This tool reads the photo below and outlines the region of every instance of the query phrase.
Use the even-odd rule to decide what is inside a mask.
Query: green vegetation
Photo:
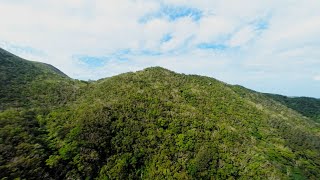
[[[127,73],[89,83],[70,79],[61,72],[50,66],[24,60],[2,51],[0,55],[1,75],[0,124],[0,178],[7,179],[19,178],[24,179],[320,179],[320,126],[314,121],[276,101],[267,95],[249,90],[239,86],[232,86],[208,77],[180,74],[158,67],[150,68],[133,73]]]
[[[308,117],[318,122],[320,122],[320,99],[305,97],[288,97],[280,95],[269,94],[265,94],[269,97],[279,102],[296,111],[307,117]]]
[[[74,99],[80,88],[85,83],[80,83],[80,81],[71,79],[54,67],[50,65],[36,62],[28,61],[20,58],[1,49],[0,50],[0,110],[4,110],[10,107],[20,108],[19,107],[27,108],[43,106],[53,106],[67,103],[69,101]]]

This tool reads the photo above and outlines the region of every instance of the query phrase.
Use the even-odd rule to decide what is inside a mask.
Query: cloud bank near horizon
[[[320,39],[318,34],[320,30],[320,1],[316,0],[304,1],[293,0],[275,1],[267,1],[197,0],[121,0],[117,1],[105,0],[66,0],[62,1],[50,0],[45,1],[29,0],[1,0],[0,5],[1,26],[0,31],[0,46],[27,59],[49,63],[57,67],[73,78],[84,79],[97,79],[129,71],[134,71],[153,66],[161,66],[178,72],[210,76],[232,84],[240,84],[259,91],[299,96],[310,96],[319,97],[320,87],[319,81],[320,67]]]

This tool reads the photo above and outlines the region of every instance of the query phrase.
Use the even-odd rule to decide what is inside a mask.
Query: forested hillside
[[[313,98],[307,97],[288,97],[280,95],[269,94],[265,94],[269,97],[281,103],[298,112],[305,116],[315,120],[316,121],[320,123],[320,99]]]
[[[72,80],[59,70],[52,66],[47,64],[29,61],[22,59],[0,48],[0,111],[10,107],[20,107],[27,108],[41,106],[47,106],[63,104],[73,99],[82,84],[77,80]]]
[[[320,179],[320,125],[302,108],[295,108],[268,95],[249,90],[243,87],[230,85],[209,77],[179,74],[159,67],[148,68],[141,71],[126,73],[89,83],[71,79],[52,66],[24,60],[1,50],[0,58],[1,78],[0,119],[0,179],[12,179],[16,178],[27,179]],[[319,111],[315,105],[312,112]]]

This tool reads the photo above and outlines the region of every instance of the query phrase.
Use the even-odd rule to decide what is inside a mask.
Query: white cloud
[[[112,75],[130,70],[135,70],[154,65],[160,65],[181,72],[186,72],[216,76],[227,82],[244,82],[253,79],[259,83],[263,83],[269,78],[271,84],[278,75],[284,81],[290,82],[302,78],[309,79],[320,72],[320,55],[318,50],[320,46],[319,34],[320,30],[320,1],[316,0],[304,1],[293,0],[275,1],[256,1],[246,0],[242,1],[226,0],[125,0],[68,0],[60,1],[54,0],[40,1],[36,0],[20,1],[1,0],[0,5],[0,44],[9,43],[5,48],[13,51],[23,57],[52,64],[56,66],[74,78],[93,79]],[[148,14],[157,12],[163,4],[196,9],[202,12],[202,17],[197,21],[187,16],[171,21],[165,18],[154,18],[144,23],[140,23],[139,19]],[[94,69],[81,65],[71,57],[76,54],[83,54],[93,56],[107,56],[122,49],[129,49],[136,54],[122,55],[129,61],[109,61],[106,66]],[[196,47],[202,43],[227,46],[224,50],[217,50],[212,49],[200,50]],[[13,46],[28,47],[43,53],[32,54],[12,48]],[[256,22],[264,20],[267,25],[263,31],[257,30]],[[161,44],[161,40],[167,33],[173,37],[167,42]],[[301,89],[302,94],[309,95],[307,91]],[[150,51],[152,55],[143,54],[144,51]],[[250,87],[254,88],[257,86],[247,83]]]
[[[233,35],[228,43],[231,47],[233,47],[240,46],[245,44],[256,36],[256,33],[253,28],[254,27],[248,26],[246,27],[245,27],[240,30]]]
[[[204,42],[219,40],[219,36],[220,37],[229,33],[233,32],[236,28],[238,24],[237,22],[236,22],[232,19],[221,16],[215,15],[210,15],[212,16],[207,16],[203,18],[200,20],[197,35],[197,41],[200,42],[206,41]]]
[[[316,75],[318,76],[314,76],[313,79],[316,81],[320,81],[320,75]]]

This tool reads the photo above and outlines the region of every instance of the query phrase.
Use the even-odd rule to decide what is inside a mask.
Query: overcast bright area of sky
[[[73,78],[82,79],[96,79],[116,75],[123,72],[140,70],[146,67],[155,66],[161,66],[180,73],[206,75],[231,84],[239,84],[258,91],[276,93],[292,96],[310,96],[320,98],[320,0],[302,0],[243,0],[239,1],[231,0],[111,0],[0,0],[0,47],[24,58],[52,64]]]

